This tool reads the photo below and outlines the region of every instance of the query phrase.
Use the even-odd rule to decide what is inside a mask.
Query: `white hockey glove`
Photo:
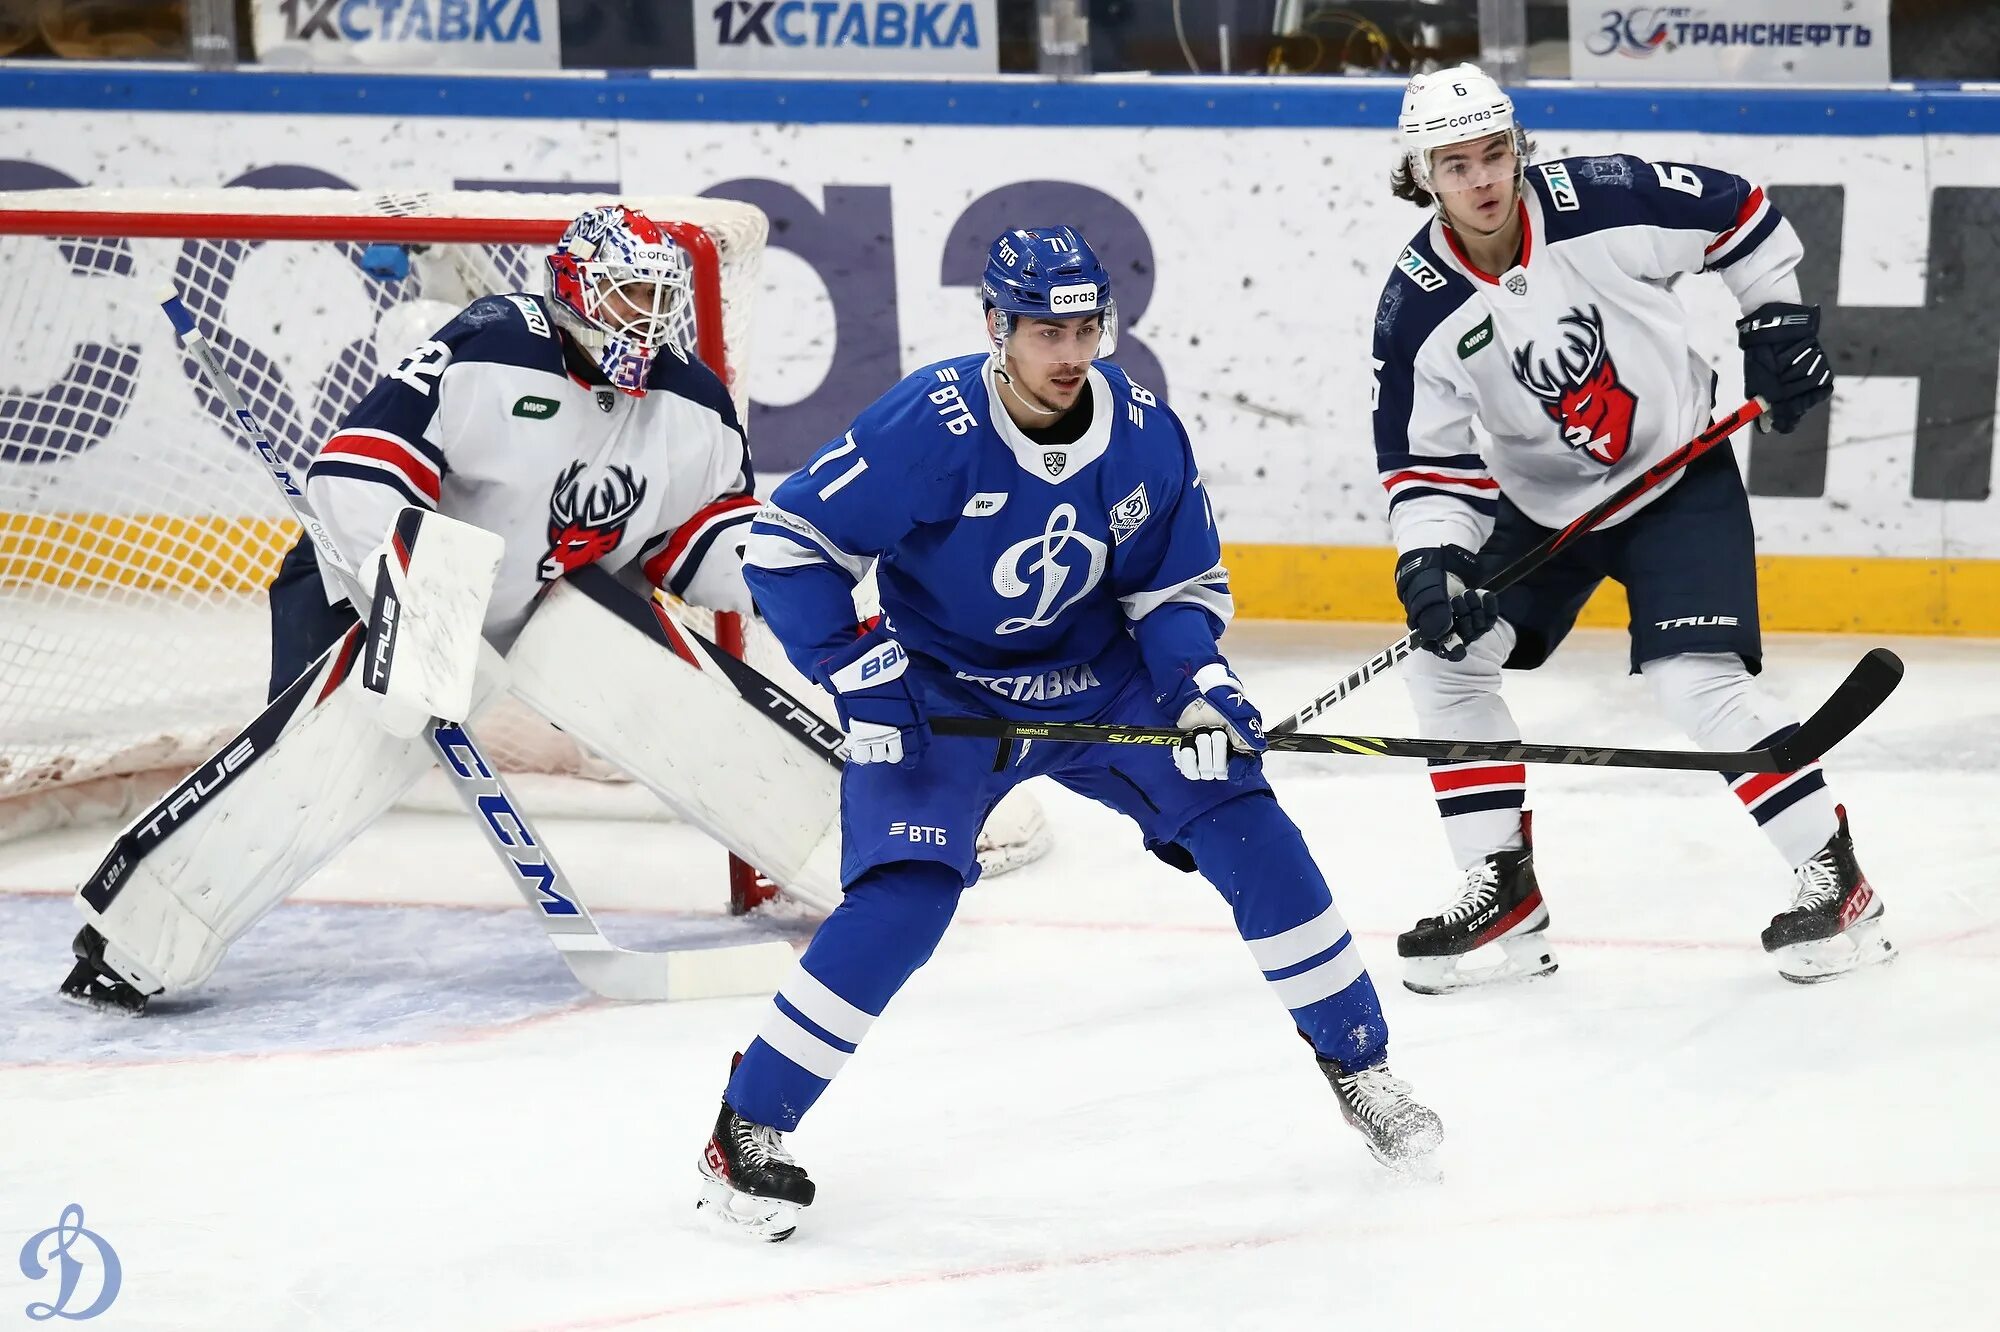
[[[1228,780],[1230,753],[1259,754],[1267,748],[1258,711],[1245,697],[1241,684],[1223,661],[1214,661],[1198,669],[1177,700],[1181,704],[1176,726],[1193,734],[1176,746],[1173,758],[1182,776],[1190,780]]]
[[[845,649],[819,662],[818,679],[834,696],[840,722],[848,738],[848,760],[858,764],[885,763],[912,766],[928,745],[931,732],[922,702],[912,690],[906,677],[909,656],[900,643],[880,627],[869,631]]]

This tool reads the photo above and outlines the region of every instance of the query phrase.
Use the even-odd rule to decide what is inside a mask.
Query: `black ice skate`
[[[136,1015],[143,1011],[150,996],[140,991],[113,971],[104,960],[105,940],[92,925],[85,925],[74,938],[72,946],[77,961],[58,991],[63,998],[105,1009]]]
[[[699,1166],[704,1182],[696,1209],[712,1220],[773,1242],[785,1240],[794,1233],[799,1213],[815,1199],[815,1185],[783,1146],[779,1130],[741,1118],[725,1101]]]
[[[1438,1114],[1411,1098],[1409,1085],[1394,1077],[1385,1063],[1349,1075],[1335,1061],[1317,1056],[1318,1066],[1336,1093],[1345,1120],[1361,1132],[1372,1156],[1394,1169],[1422,1171],[1427,1159],[1442,1142],[1442,1125]]]
[[[1857,865],[1844,807],[1836,806],[1838,829],[1822,849],[1795,869],[1795,899],[1790,909],[1775,916],[1761,935],[1764,949],[1776,956],[1779,972],[1787,980],[1803,984],[1822,982],[1863,966],[1892,961],[1896,948],[1880,931],[1885,906]]]
[[[1398,954],[1406,960],[1404,985],[1419,994],[1438,994],[1484,984],[1531,979],[1553,973],[1558,967],[1545,938],[1550,919],[1534,871],[1530,813],[1522,814],[1523,848],[1495,853],[1467,871],[1459,897],[1436,916],[1421,919],[1398,939]],[[1466,968],[1465,961],[1478,949],[1498,944],[1500,960],[1477,968]]]

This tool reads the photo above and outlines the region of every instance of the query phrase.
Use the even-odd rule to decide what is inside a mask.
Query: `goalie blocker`
[[[404,718],[364,685],[370,645],[357,624],[216,755],[130,824],[76,896],[102,954],[80,963],[64,991],[83,997],[93,960],[128,983],[140,998],[195,987],[211,975],[230,945],[397,801],[434,761],[428,739],[397,734]],[[504,688],[643,784],[684,818],[760,868],[796,900],[826,912],[838,902],[840,733],[748,667],[678,624],[658,597],[650,601],[593,566],[552,584],[504,660],[479,639],[473,714]],[[412,637],[422,619],[409,606],[426,602],[421,558],[398,579],[400,634],[394,655],[425,660],[427,679],[436,679],[438,664]],[[987,858],[995,872],[1035,858],[1048,844],[1030,800],[1004,845]],[[451,521],[424,513],[424,528]]]

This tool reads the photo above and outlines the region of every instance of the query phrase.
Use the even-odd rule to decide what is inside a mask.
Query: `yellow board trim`
[[[39,583],[69,589],[121,587],[147,591],[263,592],[300,529],[287,519],[0,512],[0,587]],[[1767,555],[1758,559],[1762,628],[1773,631],[2000,636],[2000,561]],[[1224,551],[1239,612],[1247,618],[1394,622],[1403,614],[1392,587],[1393,551],[1387,547],[1227,544]],[[1627,609],[1621,588],[1607,582],[1586,606],[1579,624],[1615,628],[1627,624]]]
[[[1765,554],[1758,559],[1761,626],[1768,631],[1847,632],[2000,636],[2000,560],[1959,560]],[[1399,621],[1403,615],[1393,587],[1393,549],[1380,547],[1226,544],[1224,553],[1239,614],[1245,617],[1314,620]],[[1628,623],[1628,611],[1622,588],[1607,581],[1591,599],[1577,622],[1587,626],[1621,628]]]
[[[204,517],[194,518],[165,515],[43,514],[0,512],[0,587],[33,584],[76,590],[119,588],[154,591],[260,593],[270,584],[285,550],[298,538],[299,526],[288,519]]]

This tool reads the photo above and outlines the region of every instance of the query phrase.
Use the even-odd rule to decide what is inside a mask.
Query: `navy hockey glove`
[[[1435,655],[1454,662],[1464,659],[1468,645],[1490,630],[1498,619],[1496,595],[1474,587],[1478,565],[1474,554],[1455,544],[1409,550],[1399,557],[1395,577],[1396,589],[1405,609],[1407,626],[1417,634],[1420,644]]]
[[[1197,669],[1168,705],[1178,709],[1176,726],[1192,733],[1175,747],[1174,760],[1182,776],[1190,780],[1228,780],[1230,753],[1259,754],[1267,748],[1259,712],[1245,697],[1242,687],[1225,662],[1217,660]]]
[[[839,721],[848,737],[848,760],[857,764],[888,763],[909,766],[923,753],[932,735],[923,705],[911,688],[907,675],[909,657],[902,644],[879,626],[867,632],[849,646],[818,662],[817,680],[833,693]]]
[[[1834,375],[1818,337],[1819,307],[1772,302],[1737,322],[1740,346],[1744,354],[1744,381],[1746,396],[1764,397],[1770,407],[1756,422],[1760,432],[1792,433],[1808,410],[1831,397]]]

